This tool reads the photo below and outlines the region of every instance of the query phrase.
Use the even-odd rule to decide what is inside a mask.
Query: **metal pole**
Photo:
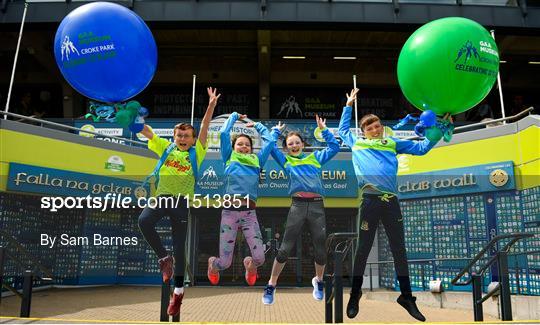
[[[194,114],[195,96],[195,91],[196,79],[196,75],[193,75],[192,95],[192,105],[191,120],[191,124],[193,127],[194,119]]]
[[[191,280],[189,267],[191,266],[192,239],[193,232],[192,230],[193,224],[192,211],[190,208],[188,211],[188,217],[186,231],[186,238],[184,239],[186,243],[184,247],[184,258],[185,262],[184,269],[184,283],[181,285],[185,285],[187,283],[195,283],[194,279]],[[195,177],[195,183],[197,180]],[[186,204],[190,204],[187,201]]]
[[[369,264],[369,269],[370,285],[370,291],[373,291],[373,286],[372,271],[372,264]]]
[[[477,274],[472,274],[472,284],[473,304],[474,320],[477,321],[483,321],[483,307],[481,302],[480,301],[482,297],[482,276]]]
[[[510,290],[509,281],[508,268],[507,253],[503,251],[497,253],[500,287],[500,292],[501,314],[501,321],[512,321],[512,314]]]
[[[343,323],[343,295],[342,272],[342,261],[343,253],[339,251],[335,251],[334,254],[335,258],[334,263],[334,278],[335,284],[334,293],[335,291],[334,299],[335,303],[334,304],[334,312],[335,316],[334,317],[335,323]]]
[[[20,316],[26,318],[30,317],[31,302],[32,294],[32,287],[33,275],[31,270],[27,270],[24,272],[23,281],[23,295],[21,303]]]
[[[354,102],[355,114],[355,134],[358,138],[358,111],[357,98]],[[353,89],[356,89],[357,85],[356,80],[356,75],[353,75]]]
[[[500,100],[501,108],[501,114],[502,118],[505,118],[505,113],[503,97],[501,80],[500,75],[500,69],[497,75],[497,78],[498,88]],[[495,31],[493,30],[491,30],[491,35],[494,40],[495,40]],[[504,124],[507,124],[505,123],[507,122],[503,121]]]
[[[9,111],[9,107],[11,96],[12,89],[14,80],[18,57],[23,31],[26,15],[28,7],[28,3],[25,2],[25,4],[23,14],[20,31],[19,33],[14,62],[13,66],[12,71],[9,88],[8,90],[7,99],[6,103],[5,110],[7,113]],[[4,119],[7,119],[7,116],[4,116]]]
[[[332,323],[333,319],[332,302],[332,280],[333,280],[331,276],[327,274],[324,275],[325,295],[325,323]]]
[[[167,313],[167,311],[169,299],[170,292],[169,283],[162,282],[161,292],[161,296],[160,317],[160,321],[163,322],[167,322],[169,321],[169,317]]]

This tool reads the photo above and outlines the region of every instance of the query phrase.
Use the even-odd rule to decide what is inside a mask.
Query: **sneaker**
[[[167,311],[168,315],[173,316],[178,315],[180,312],[181,305],[184,294],[176,295],[178,294],[173,293],[170,299],[169,305]]]
[[[243,262],[246,269],[245,274],[245,279],[247,283],[249,286],[253,286],[256,282],[258,276],[256,267],[254,271],[248,271],[248,265],[252,263],[252,258],[248,256],[248,257],[245,258]]]
[[[220,274],[218,270],[218,272],[214,272],[212,267],[213,263],[216,258],[216,257],[211,256],[208,260],[208,266],[207,275],[209,280],[212,285],[216,285],[218,284],[220,279]]]
[[[253,286],[256,282],[258,277],[258,275],[256,268],[255,271],[251,272],[250,272],[246,270],[245,273],[245,279],[247,283],[249,286]]]
[[[406,296],[402,294],[398,297],[397,301],[412,317],[418,320],[423,322],[426,320],[419,310],[415,302],[416,301],[416,297],[411,296],[413,295],[407,296]]]
[[[174,261],[172,256],[168,255],[167,256],[158,260],[160,270],[162,273],[162,278],[164,283],[168,283],[172,277],[173,273],[173,265]]]
[[[313,292],[313,297],[315,300],[322,301],[324,297],[324,284],[322,281],[318,281],[317,277],[314,277],[312,280]]]
[[[356,317],[359,312],[359,301],[362,295],[361,291],[360,293],[356,294],[352,293],[350,295],[349,301],[347,305],[347,317],[351,319],[355,317]]]
[[[273,305],[274,303],[274,296],[276,288],[275,287],[270,285],[266,285],[262,299],[263,304],[268,305]]]

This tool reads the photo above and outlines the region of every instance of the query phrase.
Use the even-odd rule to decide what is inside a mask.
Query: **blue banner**
[[[95,197],[105,197],[108,193],[123,197],[130,197],[135,200],[138,196],[147,196],[149,190],[148,186],[142,189],[140,182],[116,178],[62,170],[35,166],[15,163],[10,163],[7,184],[7,191],[38,193],[53,196],[61,196],[84,197],[88,195]]]
[[[358,187],[356,177],[351,160],[337,160],[333,159],[323,166],[320,177],[321,177],[326,197],[345,197],[352,198],[357,197]],[[269,158],[260,176],[258,193],[259,197],[289,197],[289,180],[287,175],[283,169],[273,160]],[[224,194],[225,185],[224,166],[221,159],[210,159],[207,157],[202,164],[198,181],[199,193],[202,195]]]
[[[446,170],[429,172],[419,174],[403,175],[398,177],[398,194],[400,199],[459,195],[469,193],[476,193],[511,190],[515,188],[515,182],[513,164],[511,161]]]

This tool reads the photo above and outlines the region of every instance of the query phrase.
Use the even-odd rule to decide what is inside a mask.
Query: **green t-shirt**
[[[189,151],[181,151],[176,147],[170,153],[160,169],[159,174],[160,178],[155,195],[188,195],[192,196],[194,193],[195,179],[189,156]],[[148,143],[148,148],[161,157],[164,152],[171,142],[156,135]],[[205,157],[207,150],[207,145],[205,148],[197,138],[195,147],[198,169]]]

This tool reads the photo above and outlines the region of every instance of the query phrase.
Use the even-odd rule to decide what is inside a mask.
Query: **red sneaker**
[[[178,315],[180,312],[182,301],[184,295],[183,293],[179,295],[178,295],[173,292],[173,293],[170,299],[169,305],[167,311],[168,315],[173,316]]]
[[[246,269],[245,276],[246,282],[247,282],[249,286],[253,286],[256,282],[258,277],[258,274],[256,268],[255,271],[249,272]]]
[[[162,278],[164,283],[168,283],[172,277],[173,275],[173,263],[174,261],[172,256],[168,255],[167,256],[158,260],[159,264],[160,271],[162,272]]]
[[[249,286],[253,286],[256,282],[258,276],[256,267],[253,271],[248,271],[249,267],[249,266],[253,265],[253,261],[252,257],[249,256],[244,259],[244,265],[246,269],[245,273],[245,277],[246,281]]]
[[[208,260],[208,266],[207,275],[209,280],[212,285],[216,285],[219,283],[220,277],[219,270],[218,272],[214,272],[212,267],[213,263],[216,258],[216,257],[211,256]]]

